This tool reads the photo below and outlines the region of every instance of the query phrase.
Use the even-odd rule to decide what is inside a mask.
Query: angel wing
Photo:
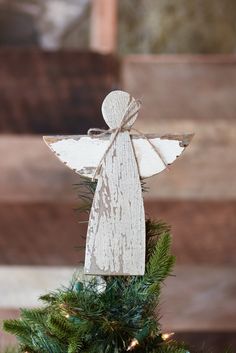
[[[103,138],[93,137],[86,135],[66,135],[64,136],[46,136],[43,138],[45,142],[49,147],[56,155],[59,159],[71,169],[82,176],[92,178],[98,165],[104,154],[106,150],[109,145],[109,136],[104,136]]]
[[[80,175],[85,177],[92,178],[99,163],[109,145],[110,136],[109,135],[101,137],[93,137],[86,135],[72,135],[70,136],[48,136],[44,137],[44,141],[63,163]],[[166,135],[158,138],[157,135],[146,135],[146,136],[152,144],[149,143],[147,139],[139,135],[131,135],[132,141],[140,175],[141,178],[146,178],[163,171],[166,167],[165,163],[168,165],[172,164],[188,145],[193,137],[193,134],[185,134],[183,135]],[[155,146],[159,153],[159,156],[157,153],[151,145],[151,144]],[[164,163],[162,159],[166,162]]]
[[[147,137],[145,138],[139,135],[133,135],[132,138],[135,153],[141,179],[142,178],[147,178],[160,172],[166,169],[167,165],[171,164],[181,155],[184,150],[189,144],[194,135],[195,134],[184,134],[182,135],[165,135],[161,137],[157,137],[156,135],[144,135]],[[155,148],[154,150],[153,145]]]

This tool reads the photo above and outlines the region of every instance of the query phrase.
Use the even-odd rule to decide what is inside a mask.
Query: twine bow
[[[137,101],[131,101],[131,102],[127,107],[124,114],[123,118],[121,120],[120,125],[116,128],[111,128],[106,130],[104,129],[96,128],[92,128],[88,130],[87,134],[90,136],[102,137],[108,134],[110,134],[114,133],[114,134],[98,165],[92,178],[93,182],[96,177],[100,171],[103,162],[107,154],[114,143],[117,137],[120,132],[129,131],[133,130],[133,131],[137,132],[139,136],[143,137],[150,145],[167,168],[168,168],[168,164],[157,148],[150,140],[147,136],[140,131],[135,128],[131,126],[126,126],[139,111],[141,107],[141,103],[140,100],[135,100]],[[137,106],[136,108],[132,113],[131,107],[134,102],[138,105]]]

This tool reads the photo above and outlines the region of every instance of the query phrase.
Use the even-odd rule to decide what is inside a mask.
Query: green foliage
[[[147,235],[149,250],[148,261],[146,267],[146,272],[144,276],[111,277],[99,277],[93,278],[88,281],[81,282],[75,277],[69,287],[45,295],[40,298],[45,304],[41,309],[22,309],[20,320],[8,320],[4,322],[4,329],[16,335],[20,344],[20,352],[39,353],[72,353],[83,352],[90,353],[94,352],[101,353],[126,352],[129,345],[133,338],[137,338],[140,344],[136,352],[156,352],[155,347],[159,347],[158,352],[184,353],[182,348],[177,347],[171,342],[167,344],[162,340],[160,326],[153,310],[158,303],[161,284],[171,271],[174,259],[170,254],[170,241],[169,228],[160,222],[153,222],[147,220]],[[157,238],[153,250],[150,245],[154,243],[154,238]]]
[[[20,320],[5,320],[4,329],[17,337],[19,342],[19,352],[38,353],[122,353],[126,352],[132,341],[136,339],[139,343],[134,350],[141,353],[182,353],[186,351],[183,346],[172,341],[163,341],[159,322],[154,309],[158,305],[161,285],[165,279],[171,272],[174,262],[174,258],[170,253],[171,240],[169,227],[162,222],[156,222],[148,219],[146,223],[147,246],[146,269],[144,276],[108,276],[91,278],[82,282],[75,275],[68,288],[63,288],[45,295],[40,298],[44,304],[42,308],[36,309],[22,309]],[[95,185],[85,180],[82,199],[87,205],[81,210],[87,212],[91,206],[91,192],[94,192]]]

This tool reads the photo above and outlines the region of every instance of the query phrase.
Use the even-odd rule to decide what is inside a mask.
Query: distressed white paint
[[[158,137],[154,135],[148,137],[149,141],[141,135],[131,135],[128,130],[117,133],[113,130],[111,134],[100,137],[96,136],[69,136],[45,137],[45,141],[49,146],[66,165],[82,176],[93,177],[97,167],[101,166],[97,176],[98,182],[90,214],[87,236],[85,266],[85,274],[120,275],[143,275],[145,268],[145,219],[140,178],[145,178],[160,172],[166,168],[163,158],[166,164],[171,164],[183,151],[191,139],[192,135]],[[105,99],[102,106],[102,111],[105,121],[111,129],[117,129],[120,125],[124,115],[129,108],[130,113],[134,112],[138,104],[128,93],[120,91],[113,91]],[[133,118],[127,123],[125,127],[131,127],[137,117],[136,113]],[[153,149],[152,144],[156,147],[158,153]]]
[[[142,178],[146,178],[154,175],[166,169],[166,166],[163,161],[157,153],[148,142],[147,140],[143,138],[133,138],[134,149],[138,165],[140,176]],[[184,148],[180,146],[180,140],[174,140],[158,138],[148,140],[155,146],[166,163],[169,164],[173,163],[178,156],[183,152]]]
[[[56,138],[56,142],[51,142],[50,138],[44,137],[45,141],[49,146],[56,154],[61,161],[66,164],[69,168],[73,170],[82,176],[92,178],[97,167],[109,144],[109,139],[94,138],[87,136],[74,136],[68,137],[64,136]]]
[[[109,144],[109,141],[107,137],[92,137],[85,135],[80,136],[73,136],[69,137],[63,136],[55,138],[46,137],[45,141],[62,162],[66,164],[70,168],[82,176],[92,178],[97,167]],[[140,178],[147,178],[156,174],[164,170],[166,167],[161,159],[144,137],[136,136],[131,136],[139,172]],[[184,149],[181,145],[181,140],[165,139],[158,137],[154,138],[150,138],[151,143],[155,146],[168,164],[173,163],[178,156],[180,156]],[[52,139],[56,142],[51,142],[51,138]]]
[[[91,210],[88,228],[85,265],[85,273],[94,274],[117,275],[144,275],[145,253],[145,219],[141,188],[137,166],[128,131],[119,134],[117,138],[103,161],[101,170],[98,179],[98,183]]]
[[[115,275],[143,275],[145,270],[145,218],[139,174],[137,165],[129,132],[125,131],[119,133],[114,140],[116,132],[112,132],[110,141],[113,141],[102,162],[98,177],[98,182],[92,206],[88,227],[85,263],[85,273],[92,274]],[[104,119],[110,128],[115,129],[119,127],[126,112],[128,106],[132,112],[136,107],[136,101],[127,93],[119,91],[117,92],[111,92],[105,99],[102,106],[102,111]],[[125,125],[131,127],[137,116],[137,113],[130,122]]]

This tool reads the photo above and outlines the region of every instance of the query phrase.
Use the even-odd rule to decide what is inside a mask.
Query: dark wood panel
[[[86,224],[79,224],[72,204],[61,203],[57,204],[53,203],[29,203],[15,204],[0,204],[0,264],[70,265],[76,265],[84,259],[84,252],[75,248],[85,244]],[[235,219],[236,201],[198,201],[163,201],[159,202],[146,202],[146,213],[155,219],[162,219],[172,225],[173,241],[173,251],[177,257],[177,264],[198,264],[231,265],[236,263],[235,251],[236,245],[236,223]]]
[[[110,55],[103,55],[89,52],[67,51],[46,52],[35,49],[9,49],[0,49],[0,132],[23,133],[74,133],[79,132],[84,133],[92,126],[104,126],[100,110],[101,104],[106,94],[117,86],[119,71],[118,60]]]
[[[236,240],[235,236],[236,230],[236,201],[185,201],[173,200],[171,201],[159,201],[147,202],[146,207],[146,211],[151,217],[163,220],[172,226],[173,242],[173,251],[177,258],[177,263],[182,264],[188,263],[191,264],[236,264],[235,252],[236,246]]]
[[[232,353],[236,351],[236,332],[204,332],[200,332],[180,332],[176,333],[176,339],[184,342],[190,346],[190,352],[193,353],[226,353],[226,350],[230,348]]]
[[[74,210],[72,205],[64,204],[59,205],[51,204],[23,204],[13,205],[9,204],[0,206],[0,264],[18,264],[25,265],[29,264],[36,265],[78,265],[83,257],[82,252],[77,247],[84,244],[84,239],[82,238],[86,233],[86,229],[85,225],[79,224]]]
[[[151,191],[145,194],[145,198],[157,200],[163,199],[212,200],[229,200],[236,199],[236,156],[235,152],[236,148],[236,141],[233,143],[233,126],[231,125],[224,137],[224,141],[214,139],[213,142],[206,138],[199,141],[196,136],[192,143],[182,156],[174,163],[170,166],[169,170],[152,177],[145,180]],[[60,162],[52,153],[43,141],[42,136],[28,135],[10,135],[2,134],[0,137],[0,155],[8,158],[0,158],[0,202],[20,202],[24,201],[35,202],[46,202],[50,201],[55,202],[66,202],[69,200],[73,202],[75,195],[72,185],[80,180],[79,175],[75,173]],[[216,132],[212,130],[212,134],[215,136]],[[216,130],[220,126],[215,126]]]

